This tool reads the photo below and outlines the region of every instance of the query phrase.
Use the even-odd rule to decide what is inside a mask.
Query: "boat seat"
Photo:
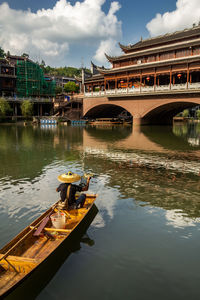
[[[9,255],[5,258],[7,259],[3,259],[0,261],[0,265],[5,269],[9,269],[13,271],[11,266],[10,265],[10,264],[14,266],[18,272],[28,273],[28,272],[36,266],[38,265],[38,261],[35,259],[25,257],[21,256],[15,256]],[[4,254],[0,254],[0,260],[2,256],[3,257]]]

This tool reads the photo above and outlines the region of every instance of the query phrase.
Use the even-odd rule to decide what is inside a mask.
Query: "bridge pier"
[[[140,126],[142,123],[142,118],[140,117],[133,117],[133,126]]]
[[[40,115],[41,117],[43,113],[42,104],[40,104]]]

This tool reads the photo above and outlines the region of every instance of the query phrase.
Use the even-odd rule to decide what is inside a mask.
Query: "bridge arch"
[[[185,109],[194,107],[198,105],[199,103],[184,101],[173,101],[167,103],[159,105],[154,105],[154,106],[150,108],[141,115],[141,118],[143,123],[154,124],[172,124],[173,121],[173,117],[177,115],[177,114]]]
[[[133,124],[139,125],[142,124],[172,124],[173,118],[176,114],[182,111],[187,108],[191,108],[195,106],[200,105],[200,95],[196,94],[190,95],[185,95],[180,94],[176,94],[166,95],[165,94],[159,95],[152,95],[134,96],[127,97],[123,96],[119,97],[114,97],[84,98],[83,103],[83,115],[87,117],[94,118],[99,117],[105,117],[105,111],[108,117],[118,114],[125,109],[133,118]]]
[[[116,117],[125,110],[127,111],[130,116],[131,116],[131,113],[123,107],[119,105],[107,103],[105,104],[100,104],[93,107],[89,109],[88,110],[85,114],[84,117],[91,118],[112,118]]]

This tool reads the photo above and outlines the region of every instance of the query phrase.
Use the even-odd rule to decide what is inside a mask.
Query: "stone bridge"
[[[193,92],[183,92],[185,93],[178,92],[169,94],[169,93],[138,95],[130,95],[128,96],[118,95],[98,97],[85,97],[83,100],[83,116],[90,118],[115,117],[125,110],[131,114],[133,118],[133,124],[171,124],[175,115],[180,112],[187,108],[191,108],[200,105],[200,91],[195,91]]]

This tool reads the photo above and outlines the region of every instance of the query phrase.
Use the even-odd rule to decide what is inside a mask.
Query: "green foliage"
[[[51,75],[54,76],[62,76],[74,78],[75,76],[80,77],[81,75],[81,68],[69,67],[62,67],[54,68],[49,66],[45,66],[45,64],[43,68],[45,74]],[[88,69],[85,70],[89,73],[90,73],[90,70]]]
[[[29,54],[25,53],[24,54],[23,52],[22,57],[29,58]]]
[[[62,87],[60,86],[56,86],[55,89],[55,94],[59,94],[62,93]]]
[[[0,58],[1,58],[5,57],[5,53],[3,49],[0,47]]]
[[[3,98],[0,98],[0,116],[5,116],[7,114],[12,111],[12,110],[9,103]]]
[[[32,103],[28,100],[24,100],[22,104],[21,103],[21,107],[22,115],[25,117],[31,116],[33,112],[33,103]]]
[[[182,112],[182,116],[184,117],[188,117],[189,115],[189,111],[190,110],[186,109]]]
[[[200,119],[200,110],[197,110],[196,113],[197,118]]]
[[[75,84],[77,83],[73,82],[70,82],[70,81],[64,85],[64,91],[67,93],[77,92],[78,94],[79,90],[79,86]]]
[[[72,67],[63,67],[55,68],[48,66],[44,66],[44,73],[47,74],[57,76],[63,76],[70,77],[74,78],[74,76],[80,76],[81,72],[81,69],[76,68]]]

